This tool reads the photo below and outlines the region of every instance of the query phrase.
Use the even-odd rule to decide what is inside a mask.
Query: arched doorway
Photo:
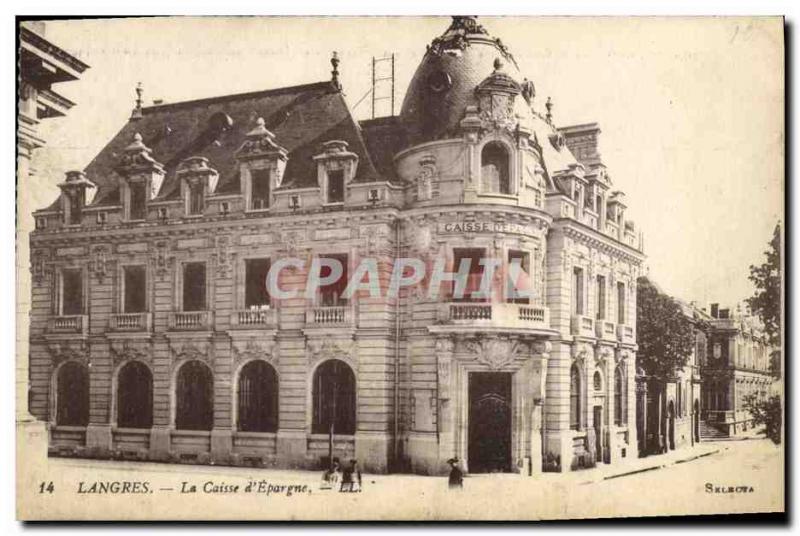
[[[474,473],[507,472],[511,471],[511,373],[474,372],[469,374],[469,412],[468,465],[469,472]]]
[[[667,424],[668,446],[669,450],[675,450],[675,405],[673,400],[669,400],[668,406],[667,417],[668,417]]]

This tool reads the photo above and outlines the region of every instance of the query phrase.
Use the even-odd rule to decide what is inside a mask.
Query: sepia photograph
[[[785,20],[781,17],[557,17],[455,16],[302,16],[16,17],[16,516],[23,521],[532,521],[752,514],[771,520],[786,514],[785,463]]]

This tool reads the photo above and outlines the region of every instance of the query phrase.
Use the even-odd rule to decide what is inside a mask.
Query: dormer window
[[[84,204],[84,193],[81,191],[77,191],[69,195],[69,208],[67,222],[70,225],[79,225],[82,221],[82,212]]]
[[[205,207],[204,190],[204,184],[197,182],[189,186],[188,215],[202,215]]]
[[[317,162],[317,176],[324,204],[344,204],[346,187],[355,177],[358,164],[358,155],[348,150],[348,143],[341,140],[332,140],[322,144],[322,152],[312,158]]]
[[[344,174],[343,170],[332,170],[328,172],[327,183],[327,203],[344,203]]]
[[[511,194],[510,167],[510,159],[509,154],[504,145],[498,142],[489,142],[483,148],[481,155],[481,174],[484,191],[491,193]]]
[[[244,197],[245,205],[249,211],[265,210],[271,207],[272,201],[272,191],[281,186],[288,156],[287,150],[276,143],[275,135],[266,128],[264,119],[259,117],[254,128],[248,133],[245,140],[236,153],[239,165],[241,179],[241,192]]]
[[[141,181],[130,184],[130,210],[129,219],[134,220],[142,220],[146,219],[147,209],[147,186],[145,182]]]
[[[251,210],[261,210],[269,208],[270,204],[270,169],[253,169],[251,172]]]
[[[38,229],[46,229],[47,227],[47,218],[43,217],[37,217],[35,221],[37,230]]]
[[[135,133],[132,141],[124,150],[116,169],[122,178],[120,182],[120,188],[125,219],[129,221],[138,221],[147,219],[147,204],[158,195],[164,178],[164,170],[162,165],[153,158],[151,149],[143,143],[142,137],[139,133]]]
[[[199,216],[204,214],[207,196],[215,193],[219,177],[217,171],[209,166],[208,160],[203,157],[191,157],[181,162],[176,173],[181,180],[181,190],[185,205],[185,214],[189,216]]]
[[[58,185],[62,191],[61,204],[64,223],[68,225],[81,225],[83,217],[83,212],[86,202],[86,190],[89,188],[94,188],[94,184],[88,180],[83,172],[77,171],[67,172],[65,182]]]

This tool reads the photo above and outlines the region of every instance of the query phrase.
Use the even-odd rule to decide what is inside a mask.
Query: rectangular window
[[[506,295],[511,303],[530,304],[530,298],[518,296],[516,294],[531,295],[533,290],[533,280],[530,270],[530,257],[529,253],[521,251],[509,250],[508,255],[508,265],[509,273],[513,281],[507,279],[507,283],[510,287]],[[517,268],[510,268],[515,265]]]
[[[189,186],[189,215],[201,215],[204,211],[204,187],[202,183],[198,183]]]
[[[328,173],[328,182],[327,203],[340,203],[344,202],[344,174],[343,170],[330,170]]]
[[[270,298],[267,287],[267,277],[270,267],[270,259],[249,259],[245,261],[245,308],[250,308],[270,305]]]
[[[130,183],[130,220],[141,220],[146,219],[146,185],[144,182]]]
[[[606,281],[605,276],[599,275],[597,277],[597,307],[596,309],[597,313],[596,318],[603,321],[606,317]]]
[[[81,270],[77,269],[68,269],[62,271],[62,286],[61,290],[62,304],[61,314],[65,316],[83,314],[83,275]]]
[[[584,273],[582,268],[578,267],[574,267],[573,274],[573,283],[572,287],[574,310],[574,314],[579,315],[584,315],[584,302],[585,298],[584,287]]]
[[[267,209],[270,205],[270,171],[267,169],[255,169],[251,171],[251,210]]]
[[[340,255],[325,255],[324,258],[335,259],[341,263],[343,271],[341,276],[338,280],[326,285],[319,287],[321,306],[339,306],[346,305],[347,302],[343,295],[347,285],[348,275],[348,258],[346,254]],[[329,277],[331,272],[327,266],[323,266],[321,270],[320,277]]]
[[[617,282],[617,296],[618,308],[617,306],[618,317],[617,322],[622,325],[626,324],[626,296],[625,285],[621,282]]]
[[[124,301],[123,305],[125,313],[140,313],[146,311],[146,268],[143,266],[128,266],[124,268]]]
[[[183,264],[183,311],[201,311],[206,309],[206,267],[205,263],[197,262]]]
[[[489,301],[489,297],[475,296],[471,296],[480,290],[481,281],[483,277],[483,266],[480,260],[486,256],[486,251],[482,248],[457,248],[453,250],[454,263],[453,261],[452,273],[456,273],[459,271],[462,261],[469,260],[469,269],[466,284],[462,296],[456,296],[456,281],[452,281],[451,292],[451,296],[454,301],[481,302]]]

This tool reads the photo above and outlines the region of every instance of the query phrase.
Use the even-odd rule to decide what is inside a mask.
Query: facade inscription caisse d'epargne
[[[316,468],[327,459],[331,430],[335,457],[356,457],[365,471],[447,472],[447,460],[457,456],[470,472],[516,472],[567,471],[636,456],[635,396],[636,284],[643,260],[641,241],[598,153],[599,128],[595,123],[556,128],[550,99],[539,98],[507,49],[471,17],[454,17],[450,27],[431,43],[408,88],[400,116],[355,121],[343,99],[335,56],[331,81],[143,108],[140,99],[129,121],[83,171],[67,173],[58,201],[35,213],[36,229],[31,235],[30,411],[50,424],[50,451],[57,455]],[[467,291],[476,290],[488,258],[499,262],[498,287],[511,264],[522,268],[517,280],[531,296],[458,294],[445,278],[436,297],[412,285],[397,294],[343,293],[348,277],[367,259],[375,260],[383,289],[398,258],[417,258],[427,266],[467,267]],[[280,299],[268,293],[264,282],[271,267],[287,257],[304,261],[279,271],[280,289],[302,288],[315,258],[335,259],[343,265],[345,276],[305,294]],[[88,189],[97,189],[87,205]]]

